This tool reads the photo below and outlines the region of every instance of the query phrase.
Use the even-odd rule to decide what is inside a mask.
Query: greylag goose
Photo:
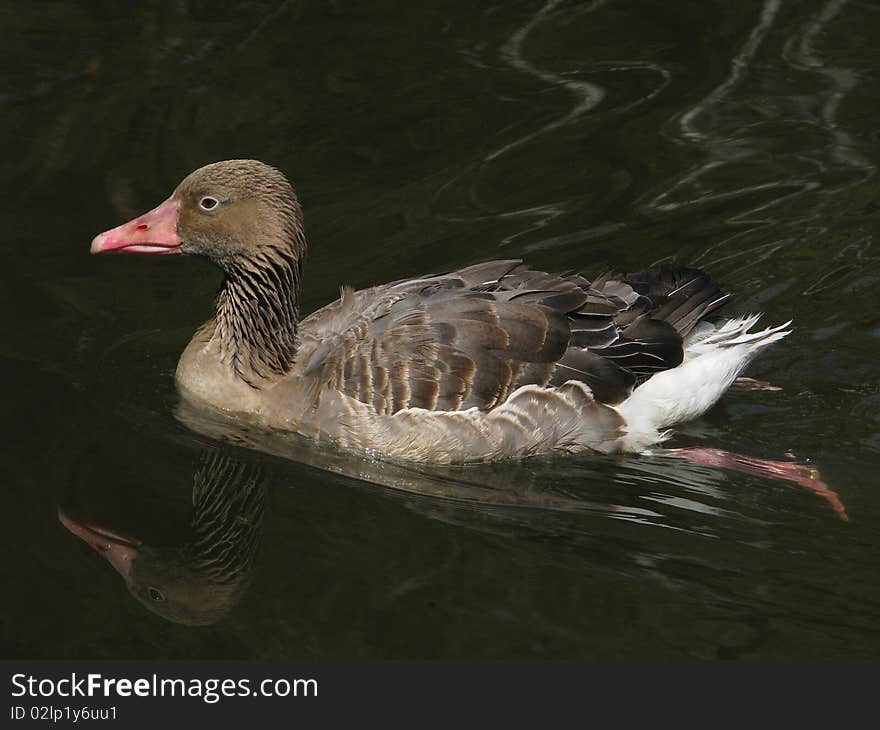
[[[715,404],[760,350],[788,335],[787,324],[752,332],[757,316],[739,317],[712,324],[706,320],[729,298],[702,270],[670,264],[630,275],[606,275],[592,282],[576,274],[554,274],[531,270],[518,260],[491,261],[444,274],[424,275],[358,291],[343,288],[341,298],[301,320],[298,305],[306,247],[301,209],[290,183],[279,170],[255,160],[227,160],[202,167],[185,178],[167,200],[153,210],[93,238],[91,252],[198,255],[212,260],[226,274],[213,317],[198,330],[178,361],[176,382],[182,397],[197,405],[232,413],[262,427],[292,431],[382,458],[447,463],[519,457],[554,451],[639,452],[663,440],[668,428],[699,416]]]

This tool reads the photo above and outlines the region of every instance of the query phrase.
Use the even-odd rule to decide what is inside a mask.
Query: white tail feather
[[[760,349],[789,335],[791,321],[756,332],[747,331],[758,322],[760,315],[750,315],[726,321],[717,327],[705,324],[695,330],[685,341],[684,361],[678,367],[658,373],[634,390],[631,396],[619,406],[618,410],[627,422],[627,434],[624,440],[624,448],[628,450],[641,450],[662,439],[661,429],[699,417],[715,404],[755,356]]]

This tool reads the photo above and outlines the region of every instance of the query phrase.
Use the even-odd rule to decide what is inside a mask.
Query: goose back
[[[341,393],[370,406],[376,415],[391,415],[409,407],[433,411],[492,410],[523,385],[558,386],[572,379],[584,383],[600,403],[617,404],[628,398],[634,387],[656,373],[679,365],[683,356],[683,336],[728,298],[702,271],[667,264],[657,269],[627,276],[607,275],[593,283],[578,274],[552,274],[531,270],[516,259],[480,264],[449,273],[403,280],[357,292],[344,289],[341,298],[302,321],[294,373],[312,381],[315,399],[328,390]]]

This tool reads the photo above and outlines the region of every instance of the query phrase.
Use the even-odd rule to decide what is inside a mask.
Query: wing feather
[[[378,414],[392,414],[404,408],[416,407],[434,410],[456,410],[474,407],[489,411],[522,385],[560,386],[571,379],[585,383],[600,402],[619,403],[652,374],[678,365],[682,360],[682,338],[728,298],[701,270],[666,264],[656,269],[625,276],[610,274],[591,282],[578,274],[557,275],[528,269],[518,260],[487,262],[442,275],[428,275],[358,292],[344,290],[342,298],[303,321],[296,365],[303,377],[317,379],[316,393],[331,387],[372,406]]]

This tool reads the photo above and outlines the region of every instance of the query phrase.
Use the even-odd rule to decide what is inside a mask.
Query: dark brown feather
[[[597,400],[612,404],[622,402],[637,384],[657,372],[677,366],[683,358],[682,336],[727,298],[702,271],[669,265],[625,277],[609,275],[591,283],[579,275],[559,275],[529,270],[518,261],[494,261],[445,274],[420,277],[349,295],[314,316],[338,319],[333,324],[340,332],[319,342],[303,343],[304,374],[320,377],[325,384],[373,406],[379,414],[392,414],[408,406],[433,410],[492,409],[522,385],[561,385],[572,379],[588,385]]]

